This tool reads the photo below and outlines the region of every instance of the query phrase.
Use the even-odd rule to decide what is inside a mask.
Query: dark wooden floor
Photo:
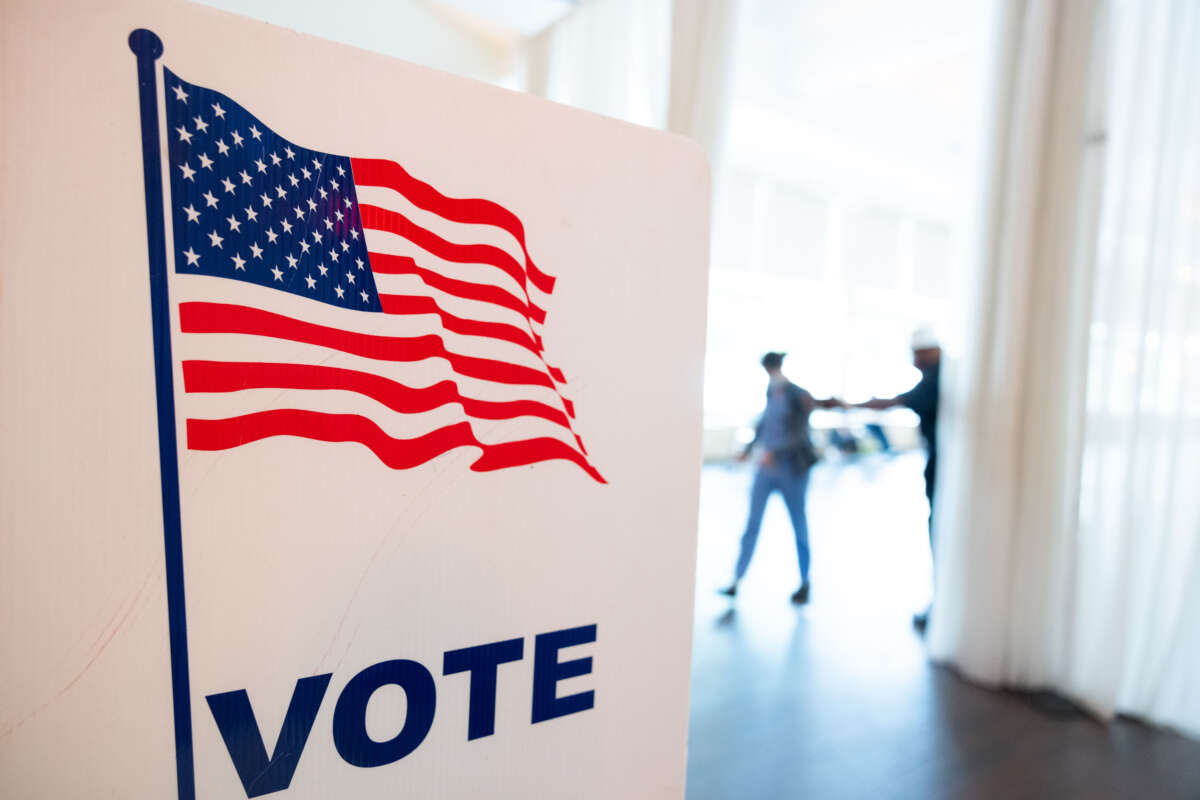
[[[852,466],[821,465],[814,475],[810,496],[813,555],[813,601],[807,608],[793,608],[787,600],[797,581],[794,547],[781,501],[773,498],[754,562],[736,602],[717,596],[713,589],[727,580],[745,510],[748,473],[738,470],[706,468],[703,480],[688,779],[689,800],[789,798],[1200,798],[1200,742],[1126,721],[1105,726],[1085,716],[1046,707],[1040,698],[982,690],[929,663],[907,620],[928,596],[929,559],[924,537],[919,457],[904,456],[890,460],[874,457]]]

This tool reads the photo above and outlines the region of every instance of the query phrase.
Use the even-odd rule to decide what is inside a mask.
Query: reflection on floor
[[[756,555],[735,602],[713,591],[728,582],[746,510],[749,468],[705,467],[702,483],[688,778],[688,800],[796,798],[1200,798],[1200,743],[1130,723],[1103,726],[1083,716],[1047,713],[1022,696],[987,691],[965,683],[946,670],[930,666],[908,621],[928,600],[930,573],[920,455],[872,456],[847,464],[822,464],[814,470],[808,501],[813,559],[811,605],[796,609],[787,600],[799,582],[794,545],[782,500],[771,498]]]

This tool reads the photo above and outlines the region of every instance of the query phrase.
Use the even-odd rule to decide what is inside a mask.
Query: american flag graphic
[[[528,254],[524,227],[516,215],[491,200],[450,198],[390,160],[337,156],[289,142],[224,94],[186,82],[164,69],[173,239],[184,389],[187,396],[186,443],[191,450],[225,450],[278,435],[363,445],[391,469],[413,468],[460,446],[479,449],[471,470],[488,471],[559,459],[571,461],[595,480],[603,483],[574,427],[574,411],[562,372],[544,359],[542,332],[554,279],[538,269]]]

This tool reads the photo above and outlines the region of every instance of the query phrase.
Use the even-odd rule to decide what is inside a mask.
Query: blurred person
[[[919,429],[927,451],[927,459],[924,471],[925,491],[929,506],[929,517],[928,521],[931,552],[933,547],[933,517],[937,454],[937,417],[938,413],[941,347],[933,330],[922,326],[914,332],[910,342],[913,355],[913,364],[921,371],[921,378],[912,389],[890,398],[873,398],[863,403],[847,404],[852,407],[882,410],[898,407],[907,407],[917,414],[919,421]],[[913,616],[913,625],[923,632],[928,622],[928,610]]]
[[[747,460],[753,452],[758,452],[758,461],[751,488],[748,520],[741,541],[732,584],[719,592],[731,597],[736,596],[739,583],[747,569],[756,545],[766,504],[771,494],[777,491],[782,495],[793,526],[799,564],[800,586],[791,597],[792,602],[799,604],[808,603],[810,554],[805,502],[810,469],[817,460],[817,454],[810,437],[809,418],[814,407],[831,407],[836,404],[831,400],[818,401],[807,391],[788,380],[781,369],[785,353],[767,352],[760,361],[769,378],[764,411],[756,427],[754,437],[739,457],[740,462]]]

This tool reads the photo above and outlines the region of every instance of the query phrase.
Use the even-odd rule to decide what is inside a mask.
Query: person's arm
[[[756,444],[760,437],[762,428],[762,418],[756,424],[754,430],[754,434],[751,440],[742,451],[737,458],[738,461],[746,461],[750,456]]]
[[[905,395],[900,395],[890,398],[872,398],[864,402],[845,404],[845,407],[883,410],[906,405]]]

